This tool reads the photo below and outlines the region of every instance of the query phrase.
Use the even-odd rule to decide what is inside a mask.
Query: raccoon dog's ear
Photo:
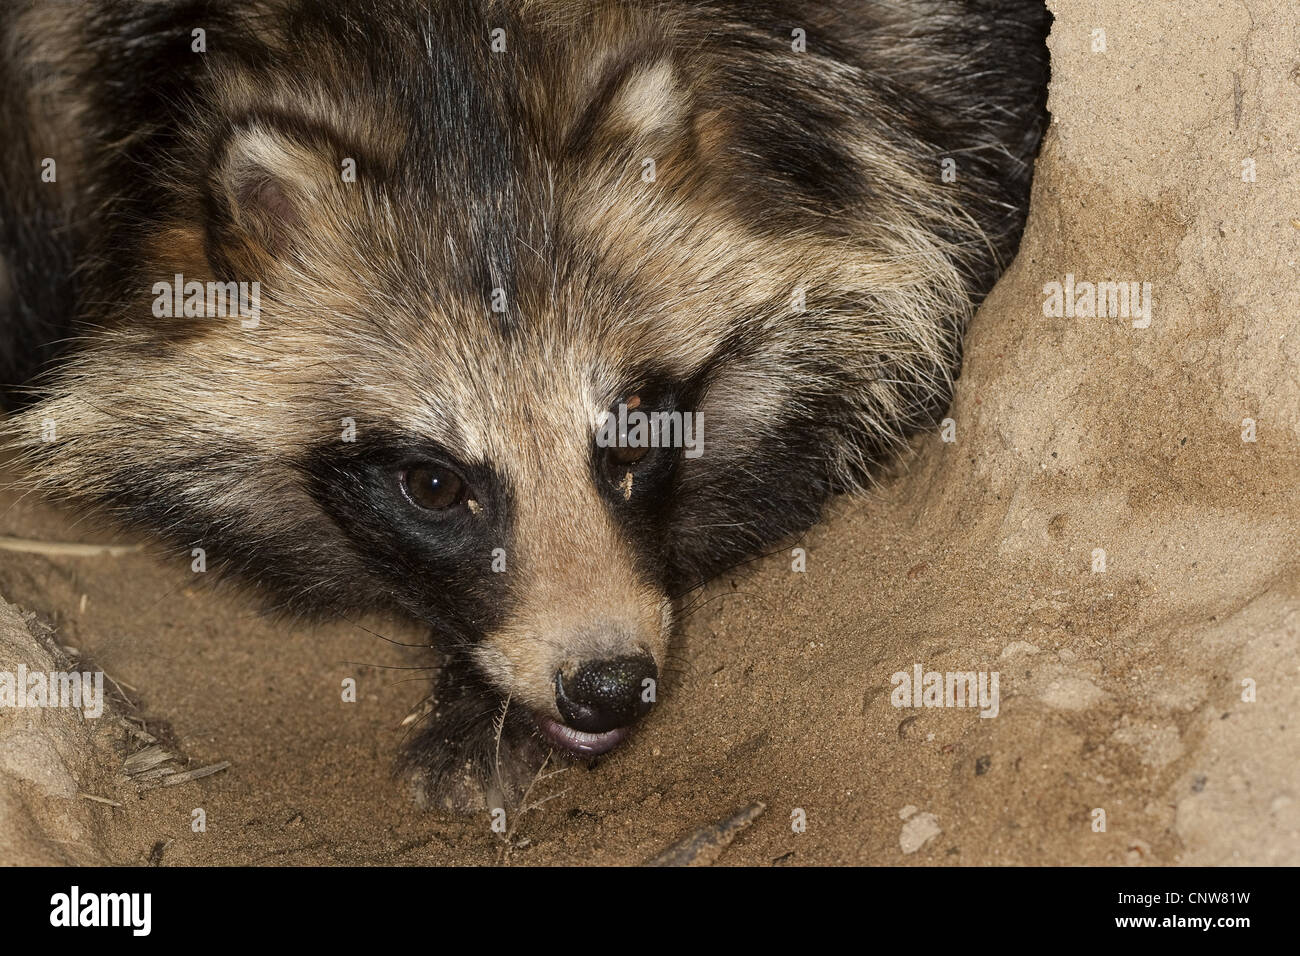
[[[291,260],[302,251],[301,246],[313,217],[335,218],[341,198],[338,173],[323,148],[309,139],[286,134],[263,124],[254,123],[234,129],[216,157],[207,177],[205,203],[208,215],[208,250],[214,266],[221,272],[264,269],[270,262]]]
[[[649,145],[675,140],[688,128],[692,110],[691,95],[671,54],[651,49],[613,62],[595,87],[587,93],[585,106],[578,115],[566,138],[566,147],[571,152],[595,148],[615,149]]]
[[[683,84],[677,67],[672,59],[667,55],[633,63],[617,77],[606,111],[605,123],[611,132],[643,138],[673,136],[685,126],[691,108],[689,93]]]

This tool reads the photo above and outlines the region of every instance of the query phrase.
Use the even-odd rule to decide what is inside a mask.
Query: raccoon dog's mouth
[[[599,733],[584,732],[567,726],[543,714],[533,714],[538,727],[543,737],[555,747],[579,756],[594,756],[606,753],[614,748],[626,738],[629,728],[619,728]]]

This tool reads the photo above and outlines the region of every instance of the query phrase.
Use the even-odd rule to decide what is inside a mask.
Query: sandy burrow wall
[[[928,444],[903,492],[919,525],[965,549],[1069,581],[1092,574],[1096,599],[1084,615],[1076,602],[1059,626],[1084,633],[1097,648],[1097,673],[1046,676],[1039,696],[1068,710],[1108,693],[1115,730],[1105,743],[1131,752],[1141,769],[1185,768],[1136,810],[1177,835],[1179,863],[1300,862],[1300,577],[1297,573],[1300,450],[1300,6],[1269,0],[1132,4],[1115,0],[1055,0],[1050,130],[1038,167],[1029,229],[1014,269],[1004,278],[973,327],[956,404],[957,442]],[[1066,283],[1067,273],[1082,281],[1124,280],[1151,283],[1151,318],[1047,316],[1053,282]]]
[[[122,760],[117,748],[122,728],[110,706],[101,712],[99,707],[50,706],[50,698],[37,696],[29,675],[39,675],[48,682],[51,675],[92,673],[92,669],[77,663],[39,620],[0,600],[0,672],[25,685],[29,701],[40,706],[14,706],[12,700],[0,709],[0,865],[86,864],[107,862],[101,841],[104,816],[89,797],[107,791],[106,780]]]

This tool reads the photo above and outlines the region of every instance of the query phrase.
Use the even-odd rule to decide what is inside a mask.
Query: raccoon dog
[[[862,487],[910,434],[933,425],[948,403],[965,323],[1016,250],[1045,111],[1047,13],[1041,0],[662,0],[9,0],[0,16],[0,274],[1,372],[15,410],[5,428],[36,488],[80,500],[206,559],[292,614],[392,613],[426,625],[443,661],[424,720],[408,740],[403,763],[428,799],[466,807],[515,792],[549,750],[582,755],[610,751],[653,704],[681,595],[812,525],[831,494]]]

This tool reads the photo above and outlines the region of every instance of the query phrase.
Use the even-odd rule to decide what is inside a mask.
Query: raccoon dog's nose
[[[628,726],[649,710],[655,698],[654,682],[658,676],[654,660],[646,654],[608,659],[583,662],[567,674],[563,668],[555,674],[556,704],[569,727],[588,733],[600,733]]]

